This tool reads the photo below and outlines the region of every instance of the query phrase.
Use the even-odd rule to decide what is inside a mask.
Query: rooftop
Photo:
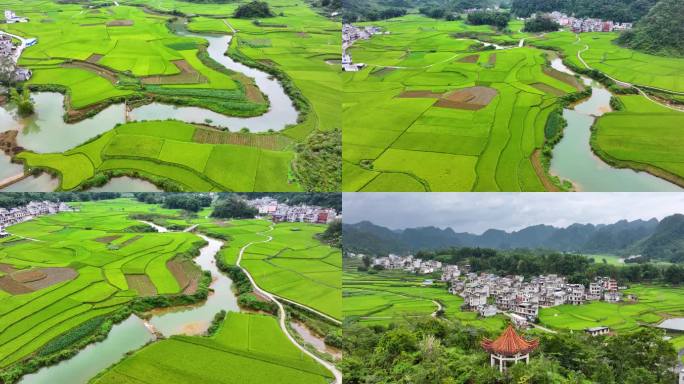
[[[493,341],[486,338],[481,342],[481,346],[487,351],[501,355],[508,356],[512,356],[520,354],[526,354],[532,351],[538,347],[539,343],[538,339],[528,341],[518,335],[513,326],[509,324],[502,334],[497,339]]]

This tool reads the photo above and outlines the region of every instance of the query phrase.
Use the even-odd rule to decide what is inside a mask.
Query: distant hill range
[[[433,227],[410,228],[402,230],[393,230],[365,221],[354,224],[343,224],[343,240],[346,251],[370,254],[381,254],[394,253],[401,254],[414,253],[420,250],[435,250],[453,247],[476,247],[500,249],[514,249],[518,248],[545,249],[593,254],[635,255],[639,254],[648,259],[684,262],[684,214],[675,214],[660,221],[656,219],[630,221],[622,220],[610,225],[576,224],[563,228],[546,225],[536,225],[512,232],[490,229],[479,235],[468,233],[459,233],[450,228],[442,229]]]

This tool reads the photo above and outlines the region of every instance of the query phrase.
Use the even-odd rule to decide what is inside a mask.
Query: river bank
[[[207,35],[191,33],[183,28],[174,31],[177,35],[207,40],[206,53],[210,59],[227,70],[235,72],[252,81],[269,102],[269,108],[265,113],[254,117],[237,117],[227,116],[204,108],[185,106],[178,106],[156,102],[129,108],[125,103],[113,104],[103,108],[93,116],[74,123],[68,123],[64,121],[65,96],[57,92],[35,92],[31,95],[35,103],[36,112],[34,116],[24,119],[19,118],[11,105],[0,106],[0,131],[16,131],[16,145],[23,149],[38,153],[49,153],[64,152],[109,131],[119,124],[136,121],[165,120],[177,120],[193,124],[199,124],[217,129],[228,129],[232,131],[247,130],[254,133],[282,130],[289,126],[297,124],[299,113],[280,81],[269,73],[247,66],[234,60],[226,55],[233,36],[229,35]],[[98,189],[98,191],[115,191],[123,189],[129,192],[155,190],[159,189],[140,182],[127,183],[135,179],[129,177],[111,181]],[[46,178],[36,178],[29,181],[14,183],[11,190],[52,191],[57,187]],[[21,165],[9,166],[11,157],[3,153],[0,157],[0,163],[9,165],[0,176],[0,180],[17,177],[24,171]],[[8,186],[0,184],[0,188]]]

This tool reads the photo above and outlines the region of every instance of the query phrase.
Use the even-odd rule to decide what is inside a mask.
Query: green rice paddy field
[[[581,51],[581,57],[589,66],[621,81],[639,85],[664,89],[679,92],[684,92],[684,59],[671,57],[656,56],[621,47],[613,42],[618,37],[618,33],[583,33],[578,36],[571,32],[565,31],[548,33],[543,36],[530,39],[531,44],[552,47],[562,50],[567,59],[573,64],[580,68],[585,67],[577,57],[577,53]]]
[[[637,169],[645,169],[650,172],[678,183],[684,186],[684,139],[681,134],[681,128],[684,124],[684,112],[674,111],[651,102],[641,95],[619,96],[624,106],[623,110],[610,113],[598,119],[594,127],[592,138],[592,146],[599,155],[611,163]]]
[[[97,384],[170,383],[273,383],[277,382],[298,383],[328,383],[331,376],[327,370],[297,349],[286,337],[278,326],[276,318],[270,316],[230,312],[217,334],[209,338],[204,337],[175,336],[150,345],[127,357],[92,381]]]
[[[171,268],[168,262],[201,240],[195,234],[180,232],[156,233],[132,233],[125,230],[141,223],[128,217],[135,213],[153,214],[166,225],[198,225],[199,231],[227,238],[220,255],[229,263],[234,263],[240,249],[249,243],[266,239],[262,232],[275,237],[272,242],[250,248],[243,262],[263,288],[294,301],[300,302],[337,318],[341,317],[340,287],[341,251],[321,244],[314,236],[324,230],[325,226],[306,224],[280,224],[270,233],[270,222],[265,220],[241,220],[221,221],[208,218],[212,208],[205,208],[194,217],[181,215],[179,211],[141,203],[128,199],[71,204],[80,211],[42,217],[9,228],[12,237],[0,240],[0,337],[0,370],[34,353],[39,353],[58,336],[93,318],[106,315],[122,308],[137,296],[183,293],[189,285],[188,278],[199,277],[199,268],[183,264],[184,276],[179,275],[178,268]],[[177,336],[147,346],[98,376],[96,383],[136,383],[154,378],[155,382],[209,382],[221,377],[221,382],[275,382],[327,383],[331,373],[296,348],[281,331],[275,317],[231,312],[212,338]],[[37,290],[33,292],[17,292],[17,284],[8,284],[9,277]],[[39,279],[41,272],[48,278]]]
[[[273,150],[283,142],[277,136],[259,135],[260,140],[253,140],[251,145],[223,144],[213,144],[206,137],[213,137],[216,142],[237,142],[250,135],[225,132],[215,132],[186,123],[172,121],[131,123],[119,126],[91,141],[64,153],[40,154],[29,152],[21,152],[16,158],[23,160],[28,168],[48,169],[60,175],[60,190],[72,190],[81,187],[85,182],[103,174],[112,172],[137,174],[153,180],[162,180],[166,183],[172,183],[178,190],[195,191],[296,191],[301,190],[297,183],[287,183],[289,166],[294,156],[293,152]]]
[[[126,143],[136,137],[120,136],[123,130],[117,129],[94,141],[62,154],[40,154],[26,153],[20,158],[32,166],[48,168],[61,174],[61,189],[71,190],[98,173],[129,174],[154,181],[170,179],[175,189],[194,191],[296,191],[302,189],[290,176],[294,145],[316,130],[332,130],[340,127],[340,68],[325,62],[330,59],[339,59],[340,24],[317,14],[308,6],[289,0],[270,0],[269,4],[279,16],[257,25],[250,20],[231,19],[233,12],[242,1],[228,4],[198,4],[162,0],[153,2],[120,1],[121,6],[109,6],[93,9],[77,4],[59,4],[52,1],[34,0],[29,2],[8,0],[1,5],[31,19],[29,23],[3,25],[2,29],[21,36],[38,38],[38,44],[25,50],[19,64],[33,70],[32,86],[59,86],[67,92],[68,114],[76,116],[114,101],[135,97],[162,98],[168,102],[207,108],[223,114],[238,116],[257,116],[267,111],[266,101],[250,80],[240,73],[213,70],[199,57],[206,43],[202,39],[178,36],[167,25],[172,16],[156,13],[177,10],[192,15],[188,27],[192,32],[232,34],[231,26],[238,30],[229,49],[230,54],[268,71],[277,71],[292,80],[291,88],[301,115],[298,123],[274,134],[226,134],[214,130],[200,139],[184,136],[184,132],[195,129],[166,122],[158,124],[160,129],[146,131],[138,144]],[[106,146],[119,154],[100,152]],[[167,156],[160,148],[160,142],[167,147]]]
[[[391,33],[356,43],[350,51],[355,61],[368,64],[362,71],[344,74],[344,191],[542,191],[547,189],[541,180],[546,177],[540,165],[535,169],[532,155],[541,148],[545,140],[544,130],[549,114],[558,107],[558,97],[577,91],[579,86],[573,77],[565,76],[546,67],[546,60],[541,50],[526,47],[495,51],[471,51],[470,47],[475,41],[454,38],[454,33],[467,31],[490,32],[486,27],[470,27],[461,22],[447,22],[412,15],[373,24],[382,27]]]
[[[376,324],[386,325],[394,322],[405,321],[410,321],[412,317],[422,317],[434,313],[438,308],[434,301],[440,302],[444,308],[444,315],[448,318],[457,319],[466,324],[470,324],[493,331],[501,330],[508,321],[501,315],[484,319],[478,318],[477,312],[466,312],[459,309],[464,300],[459,296],[453,295],[448,292],[445,283],[436,282],[431,286],[423,286],[422,282],[426,277],[412,275],[404,272],[384,271],[374,274],[361,273],[353,271],[347,268],[343,276],[343,310],[345,322],[371,325]]]
[[[7,230],[14,235],[0,243],[0,264],[5,274],[0,290],[0,368],[4,368],[37,351],[61,334],[91,319],[112,313],[122,308],[136,296],[181,293],[186,287],[188,275],[183,278],[172,273],[168,263],[180,253],[187,251],[202,240],[190,233],[126,233],[126,228],[140,223],[128,218],[129,214],[136,212],[172,213],[156,206],[138,204],[124,200],[78,204],[81,211],[43,217],[11,227]],[[199,270],[195,268],[185,270],[197,277]]]
[[[572,330],[581,330],[585,328],[599,326],[607,326],[618,332],[633,331],[642,324],[656,324],[668,317],[684,317],[684,296],[681,288],[675,288],[652,286],[638,285],[632,287],[623,293],[628,294],[635,294],[639,300],[634,303],[613,304],[602,302],[594,302],[589,304],[577,306],[567,305],[541,309],[539,317],[541,324],[555,329]]]
[[[267,291],[290,300],[306,305],[337,319],[342,319],[342,310],[339,298],[341,294],[341,265],[342,259],[340,250],[321,243],[314,237],[325,230],[325,226],[301,223],[281,223],[276,225],[273,230],[269,231],[270,223],[263,220],[229,222],[224,225],[200,225],[200,230],[228,235],[232,239],[221,255],[228,264],[235,264],[241,248],[251,242],[258,242],[266,240],[268,236],[273,236],[273,241],[254,244],[248,247],[243,255],[241,266],[248,270],[260,287]]]

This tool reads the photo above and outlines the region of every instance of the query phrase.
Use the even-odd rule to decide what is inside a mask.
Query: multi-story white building
[[[53,214],[66,211],[72,211],[71,207],[64,203],[59,203],[47,201],[33,201],[24,206],[12,208],[10,209],[0,208],[0,233],[3,233],[3,237],[8,235],[5,230],[9,226],[23,222],[39,216]]]

